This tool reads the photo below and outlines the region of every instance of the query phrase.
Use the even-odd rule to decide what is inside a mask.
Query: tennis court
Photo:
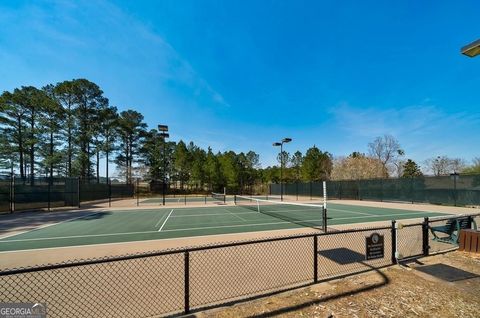
[[[246,199],[236,205],[229,204],[200,207],[187,207],[144,209],[108,210],[76,213],[74,217],[40,226],[34,229],[0,239],[0,251],[11,251],[70,246],[80,246],[96,244],[168,239],[262,231],[268,231],[307,228],[320,228],[323,224],[322,206],[293,203],[284,204],[272,201],[260,203]],[[415,219],[447,215],[443,213],[403,209],[352,205],[329,203],[326,214],[329,227],[337,225],[394,220]]]

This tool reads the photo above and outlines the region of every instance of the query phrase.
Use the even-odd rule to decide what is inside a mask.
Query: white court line
[[[223,210],[227,211],[230,215],[234,216],[241,220],[245,222],[246,222],[248,221],[235,214],[231,212],[227,209],[223,208],[222,210]]]
[[[333,208],[329,208],[327,204],[327,214],[329,210],[330,211],[333,211],[331,210],[336,211],[346,212],[348,213],[359,214],[371,216],[376,216],[376,214],[373,214],[362,212],[353,211],[340,209]]]
[[[164,218],[167,214],[165,213],[166,214],[162,214],[161,218],[159,220],[155,225],[154,227],[155,227],[156,229],[159,224]]]
[[[7,251],[0,251],[0,254],[12,253],[16,253],[28,251],[38,251],[55,249],[76,248],[90,247],[100,245],[100,246],[126,244],[137,244],[141,242],[165,241],[195,239],[208,237],[208,238],[220,236],[220,237],[229,236],[233,236],[238,235],[243,233],[235,232],[237,233],[231,233],[211,234],[194,236],[190,236],[167,238],[160,239],[158,238],[146,240],[137,240],[122,242],[101,243],[95,244],[73,245],[69,246],[49,247],[43,248],[27,249]],[[255,233],[259,233],[266,232],[271,233],[271,232],[294,231],[298,230],[298,228],[289,228],[285,229],[269,230],[259,231],[255,231]],[[246,233],[252,233],[250,232],[243,232]]]
[[[120,242],[103,243],[95,244],[74,245],[70,246],[50,247],[43,248],[29,249],[18,250],[8,251],[0,251],[0,254],[12,253],[16,253],[28,251],[37,251],[57,249],[75,248],[79,248],[88,247],[99,245],[104,246],[108,245],[131,244],[137,244],[140,242],[151,242],[160,240],[165,241],[193,239],[208,237],[214,237],[221,236],[219,237],[230,236],[236,236],[242,233],[231,233],[211,234],[195,236],[190,236],[167,238],[161,239],[139,240]],[[269,233],[274,232],[295,231],[300,228],[288,228],[286,229],[267,230],[261,231],[255,231],[258,233],[267,232]],[[413,218],[409,219],[405,219],[402,221],[410,220],[414,220],[419,218]],[[450,216],[452,214],[445,214],[446,216]],[[155,233],[157,232],[150,231],[150,233]],[[250,231],[246,233],[251,233]]]
[[[253,226],[271,225],[278,224],[282,224],[293,223],[289,221],[282,221],[280,222],[259,223],[253,224],[247,224],[233,225],[219,226],[205,227],[187,228],[173,229],[162,231],[165,232],[183,231],[194,230],[206,229],[219,228],[226,228],[248,226],[246,227]],[[368,218],[363,216],[358,216],[356,217],[331,218],[334,220],[344,220],[360,218]],[[411,215],[414,214],[425,213],[423,212],[419,212],[415,213],[410,213],[392,214],[391,216]],[[323,219],[311,219],[307,220],[298,220],[301,222],[307,222],[320,221]],[[386,216],[380,215],[373,215],[369,217],[372,218],[383,218]],[[388,219],[384,221],[389,221]]]
[[[171,217],[174,218],[189,217],[208,216],[228,215],[229,214],[221,213],[207,213],[203,214],[199,213],[196,213],[192,214],[178,214]],[[302,209],[300,210],[278,210],[268,211],[269,212],[276,213],[280,213],[301,212],[319,212],[309,209]],[[232,212],[229,210],[225,208],[221,209],[224,210],[230,213],[231,214],[239,215],[250,214],[259,214],[262,212],[254,211],[246,212],[236,213]]]
[[[98,234],[78,235],[72,236],[54,237],[42,238],[24,239],[12,240],[8,240],[0,241],[0,244],[3,243],[15,242],[32,241],[46,240],[63,239],[79,238],[98,237],[106,236],[127,235],[137,234],[152,233],[157,233],[157,231],[143,231],[139,232],[126,232],[120,233]]]
[[[191,214],[175,215],[170,217],[172,218],[176,218],[191,217],[212,216],[229,215],[225,213],[210,213],[200,214],[196,213],[198,214]],[[242,213],[238,213],[241,214],[258,214],[258,212],[244,212]]]
[[[8,240],[0,241],[0,243],[20,242],[29,241],[51,240],[58,239],[81,238],[95,237],[108,236],[127,235],[138,234],[153,233],[157,233],[159,231],[143,231],[141,232],[127,232],[121,233],[99,234],[84,235],[72,236],[56,237],[42,238],[24,239],[14,240]],[[206,227],[186,228],[166,230],[162,231],[163,233],[168,232],[182,231],[197,230],[215,228],[221,228],[242,227],[252,227],[266,225],[282,224],[293,223],[288,221],[282,221],[278,222],[270,222],[266,223],[246,224],[236,225],[218,226]],[[344,220],[360,218],[366,218],[359,215],[359,217],[353,217],[333,218],[333,220]],[[424,213],[420,211],[418,212],[408,213],[394,214],[391,216],[396,216],[417,214]],[[319,221],[322,219],[312,219],[308,220],[302,220],[302,222],[308,222]],[[383,217],[385,216],[373,216],[369,218],[376,218]],[[337,225],[342,225],[340,224],[334,224]],[[173,210],[169,213],[173,212]]]
[[[159,228],[158,232],[161,232],[163,228],[168,220],[171,214],[173,213],[174,209],[172,209],[165,220],[160,228]]]

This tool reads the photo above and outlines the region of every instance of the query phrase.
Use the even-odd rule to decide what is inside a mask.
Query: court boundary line
[[[330,211],[337,211],[350,213],[366,215],[372,216],[376,214],[372,214],[363,212],[351,211],[340,209],[333,208],[329,208],[328,204],[327,207],[327,214],[329,210]]]
[[[158,231],[141,231],[137,232],[126,232],[118,233],[96,234],[69,236],[58,237],[38,238],[16,240],[12,240],[0,241],[0,246],[2,243],[21,242],[25,242],[47,240],[45,241],[58,239],[59,240],[73,238],[83,238],[108,236],[125,235],[141,234],[152,233],[158,233]],[[244,226],[249,227],[278,224],[288,224],[293,222],[287,221],[281,221],[277,222],[260,223],[250,224],[246,224],[228,225],[207,227],[187,228],[176,229],[166,230],[162,233],[169,232],[181,231],[196,230],[209,229],[216,228],[225,228],[240,227]],[[360,216],[357,217],[332,218],[332,220],[338,220],[365,218]],[[302,220],[302,222],[308,222],[319,221],[323,219],[311,219],[309,220]],[[393,216],[404,215],[409,215],[413,213],[394,214]],[[346,223],[342,224],[333,224],[338,225],[354,224],[356,223]],[[234,234],[243,233],[250,233],[248,232],[239,232]],[[300,227],[298,228],[294,228],[292,229],[306,228],[308,227]],[[374,217],[385,217],[383,216],[371,216]],[[383,221],[391,221],[389,220],[380,220]],[[370,221],[373,222],[380,222],[378,221]],[[361,222],[364,223],[370,223],[368,222]],[[417,213],[423,213],[422,211]],[[402,219],[405,220],[410,220],[408,219]],[[88,244],[91,245],[96,245],[94,244]]]
[[[282,221],[280,222],[261,223],[253,224],[240,224],[236,225],[216,226],[196,228],[187,228],[177,229],[165,230],[164,232],[184,231],[191,230],[200,230],[205,229],[224,228],[236,227],[247,226],[257,226],[275,224],[280,224],[293,223],[290,221]],[[369,218],[386,217],[383,215],[372,215],[368,217],[359,216],[351,217],[335,218],[331,218],[331,220],[341,220],[352,219],[365,218]],[[324,219],[311,219],[307,220],[299,220],[299,222],[306,222],[321,221]],[[414,212],[415,213],[406,213],[392,214],[391,216],[409,215],[414,214],[418,214]],[[386,220],[379,220],[382,221],[391,221],[388,219]],[[380,222],[373,220],[369,222]],[[347,224],[356,224],[354,223],[344,223]],[[345,225],[343,224],[333,224],[336,225]],[[417,213],[425,213],[420,211]],[[309,227],[307,226],[301,227],[302,228]],[[274,215],[270,217],[275,218]],[[364,223],[370,223],[368,222],[361,222]],[[436,212],[430,212],[433,214]],[[404,219],[407,220],[409,219]]]
[[[171,215],[173,213],[174,209],[171,209],[171,210],[167,217],[160,228],[159,228],[158,232],[161,232],[166,223]]]
[[[238,216],[234,213],[225,208],[223,208],[221,209],[228,212],[227,216],[228,215],[235,216],[237,218],[243,221],[244,222],[248,222],[248,221],[244,219],[239,216]],[[253,212],[251,213],[255,213],[257,212]]]
[[[163,219],[167,213],[163,213],[161,217],[155,225],[154,227],[157,228],[158,225]]]
[[[297,228],[292,228],[271,230],[267,230],[246,232],[215,234],[192,236],[179,237],[169,238],[163,238],[144,240],[140,240],[120,242],[101,243],[95,244],[73,245],[69,246],[49,247],[40,248],[32,249],[27,249],[7,251],[0,251],[0,254],[13,253],[25,252],[32,251],[38,251],[56,249],[75,248],[79,248],[101,246],[115,245],[122,244],[137,244],[140,242],[167,241],[176,240],[187,240],[197,238],[201,238],[223,236],[229,236],[250,233],[276,232],[283,231],[297,231],[306,228],[302,227]],[[415,218],[402,219],[404,221],[415,220],[420,218]],[[351,224],[353,225],[358,223],[347,223],[345,224],[333,224],[336,225],[346,225]],[[441,212],[427,212],[430,213],[443,213]],[[446,216],[453,215],[451,214],[446,214]],[[363,223],[370,223],[368,222],[360,222]],[[255,240],[255,238],[252,239]]]
[[[54,249],[73,248],[78,248],[106,245],[131,244],[135,244],[139,242],[167,241],[176,240],[187,240],[195,238],[200,238],[222,236],[229,236],[242,234],[249,233],[276,232],[281,231],[289,231],[303,229],[301,228],[291,228],[287,229],[267,230],[258,231],[244,232],[217,234],[206,235],[190,236],[170,238],[166,238],[162,239],[163,238],[145,240],[129,241],[121,242],[101,243],[95,244],[77,245],[67,246],[53,247],[49,247],[34,249],[28,249],[8,251],[0,251],[0,254],[30,251],[37,251]]]

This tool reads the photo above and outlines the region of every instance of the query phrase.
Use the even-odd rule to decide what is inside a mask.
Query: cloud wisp
[[[229,106],[222,94],[214,89],[171,44],[145,24],[108,1],[88,2],[90,1],[72,3],[61,1],[44,3],[31,3],[19,8],[2,8],[1,37],[13,39],[20,29],[23,39],[14,40],[10,49],[4,47],[4,56],[14,56],[7,51],[24,52],[23,62],[30,59],[43,60],[47,65],[54,63],[56,68],[70,69],[72,73],[90,73],[94,70],[104,69],[108,71],[115,69],[121,75],[144,79],[154,85],[155,89],[163,90],[167,95],[172,86],[182,88],[183,96],[193,102],[200,97],[206,103],[223,107]],[[10,28],[14,24],[17,28]]]
[[[373,107],[359,108],[343,103],[339,107],[332,108],[330,112],[336,125],[348,136],[362,140],[368,140],[384,134],[391,134],[400,140],[401,144],[406,146],[410,153],[422,157],[429,154],[447,154],[464,153],[468,155],[473,155],[467,141],[474,138],[473,135],[480,135],[480,115],[464,112],[447,113],[435,105],[418,105],[381,109]],[[457,143],[460,139],[463,143]]]

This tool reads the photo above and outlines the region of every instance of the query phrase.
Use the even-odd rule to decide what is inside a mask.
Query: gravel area
[[[453,252],[447,254],[432,256],[402,266],[396,265],[379,271],[375,271],[284,293],[275,296],[199,313],[194,316],[199,317],[317,317],[321,318],[334,317],[480,317],[480,254],[471,254],[459,252]],[[427,265],[442,264],[474,274],[474,278],[463,279],[455,281],[447,281],[418,271],[414,267]]]

